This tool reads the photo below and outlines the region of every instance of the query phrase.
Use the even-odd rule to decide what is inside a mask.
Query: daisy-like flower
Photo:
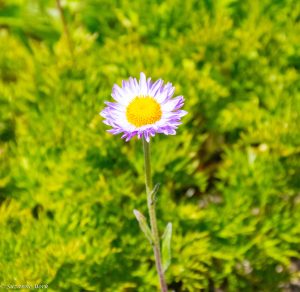
[[[122,88],[115,84],[112,91],[112,96],[116,102],[105,102],[106,108],[99,114],[105,118],[104,123],[112,127],[108,132],[115,134],[123,133],[122,138],[128,141],[136,135],[139,139],[144,137],[147,142],[157,133],[162,133],[168,135],[175,135],[177,127],[181,124],[181,118],[188,113],[181,109],[184,104],[184,100],[183,96],[172,98],[175,90],[171,83],[164,84],[163,80],[160,79],[153,83],[150,78],[146,79],[145,73],[140,73],[140,78],[139,82],[134,78],[130,77],[128,81],[122,81]]]

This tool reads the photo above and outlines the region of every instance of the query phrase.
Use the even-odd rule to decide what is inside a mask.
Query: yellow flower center
[[[128,106],[126,110],[126,115],[128,122],[132,124],[137,127],[140,127],[148,124],[152,124],[161,119],[162,113],[160,105],[156,100],[151,97],[145,96],[147,97],[135,97]]]

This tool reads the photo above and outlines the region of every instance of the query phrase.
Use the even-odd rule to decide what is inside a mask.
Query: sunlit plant
[[[172,229],[172,224],[168,223],[162,238],[162,248],[161,248],[156,216],[156,196],[159,185],[152,186],[150,155],[150,138],[155,136],[156,133],[161,133],[167,135],[175,135],[177,127],[181,124],[181,118],[188,113],[181,109],[184,104],[184,100],[183,96],[173,97],[175,87],[170,83],[164,84],[163,80],[160,79],[153,83],[149,77],[147,80],[145,74],[141,72],[139,81],[135,78],[130,77],[128,81],[122,81],[122,88],[115,84],[112,91],[112,96],[116,102],[104,102],[107,106],[100,114],[105,118],[104,123],[112,127],[108,132],[115,134],[123,133],[122,137],[127,141],[136,136],[143,141],[144,158],[145,168],[145,180],[147,199],[147,203],[150,221],[150,228],[146,219],[137,209],[133,211],[136,218],[142,230],[149,241],[153,248],[155,259],[157,272],[159,277],[161,291],[166,292],[168,288],[166,283],[164,274],[170,264],[171,258],[170,248]]]

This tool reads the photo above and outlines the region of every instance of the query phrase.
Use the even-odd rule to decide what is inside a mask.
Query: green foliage
[[[182,291],[279,291],[299,286],[300,234],[300,147],[299,120],[300,106],[300,2],[295,0],[261,1],[208,0],[122,1],[110,0],[62,1],[69,39],[66,35],[55,1],[1,0],[0,8],[0,284],[48,284],[51,291],[156,291],[158,284],[152,252],[134,217],[133,210],[137,209],[147,215],[144,184],[142,145],[137,139],[127,143],[105,132],[107,128],[98,114],[109,99],[112,85],[130,76],[137,76],[141,70],[153,78],[162,78],[175,84],[177,94],[185,95],[187,115],[176,136],[156,136],[152,142],[153,182],[162,184],[158,194],[158,221],[161,234],[167,222],[173,222],[172,261],[166,275],[170,289]]]

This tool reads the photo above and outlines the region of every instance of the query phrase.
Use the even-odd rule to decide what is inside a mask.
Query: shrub
[[[136,208],[146,213],[143,179],[143,160],[141,143],[134,140],[128,143],[108,134],[98,114],[109,97],[112,85],[129,76],[137,76],[140,72],[175,83],[176,93],[185,95],[188,114],[175,137],[157,137],[152,141],[154,181],[161,183],[158,205],[160,231],[168,221],[173,221],[174,231],[172,247],[173,260],[167,275],[169,287],[177,291],[277,291],[299,287],[299,247],[300,239],[299,158],[300,66],[299,27],[300,7],[298,1],[233,1],[227,0],[205,1],[126,1],[88,0],[83,2],[67,0],[63,7],[70,36],[69,43],[61,23],[60,14],[52,1],[0,1],[0,237],[0,284],[48,284],[53,291],[154,291],[158,286],[152,254],[131,211]]]

